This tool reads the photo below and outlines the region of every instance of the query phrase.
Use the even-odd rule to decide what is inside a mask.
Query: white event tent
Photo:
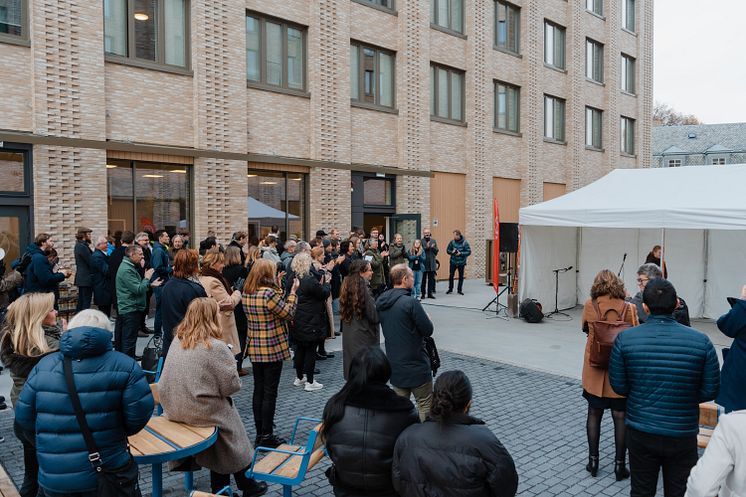
[[[519,300],[530,297],[541,301],[545,312],[553,310],[555,301],[555,269],[573,266],[572,270],[559,274],[559,309],[570,308],[587,300],[594,276],[601,269],[619,270],[626,252],[626,262],[621,275],[630,294],[637,293],[636,272],[654,245],[664,245],[664,257],[670,280],[688,304],[691,317],[717,318],[729,308],[726,297],[739,295],[741,287],[746,283],[746,165],[729,165],[642,169],[616,169],[592,184],[552,200],[520,209],[521,243],[519,286]]]

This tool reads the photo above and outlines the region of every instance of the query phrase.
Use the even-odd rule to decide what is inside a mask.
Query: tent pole
[[[665,243],[666,237],[665,228],[662,228],[661,231],[661,271],[664,275],[664,279],[666,275],[666,271],[664,270],[665,264]]]
[[[576,283],[576,305],[583,301],[581,297],[578,295],[580,290],[580,273],[581,269],[580,262],[580,253],[582,249],[583,231],[583,227],[578,227],[576,234],[576,261],[575,265]]]
[[[704,230],[703,245],[704,243],[704,265],[703,286],[702,309],[700,316],[704,318],[705,316],[706,303],[708,284],[708,273],[709,251],[709,236],[710,230]]]

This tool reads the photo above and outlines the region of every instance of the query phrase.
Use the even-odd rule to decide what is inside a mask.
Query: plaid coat
[[[263,287],[253,294],[243,294],[243,305],[248,319],[247,354],[251,362],[276,362],[290,359],[290,354],[288,342],[288,323],[293,319],[296,308],[296,296],[292,294],[284,302],[281,290],[275,288]]]

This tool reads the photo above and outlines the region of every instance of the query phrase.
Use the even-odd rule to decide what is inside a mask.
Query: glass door
[[[13,206],[0,206],[0,246],[5,252],[5,256],[3,260],[7,269],[14,260],[20,256],[30,242],[29,221],[29,211],[27,207]]]
[[[390,238],[393,241],[393,234],[398,233],[402,235],[404,246],[409,250],[412,246],[415,239],[420,239],[421,235],[421,214],[397,214],[390,217],[390,224],[392,231]]]

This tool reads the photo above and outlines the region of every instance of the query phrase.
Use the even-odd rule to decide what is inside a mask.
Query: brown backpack
[[[630,304],[625,302],[619,321],[607,321],[606,314],[615,309],[609,309],[602,315],[597,302],[594,299],[592,302],[598,318],[588,323],[592,323],[594,334],[590,346],[589,364],[593,367],[607,370],[612,349],[617,335],[626,329],[633,326],[624,320]]]

